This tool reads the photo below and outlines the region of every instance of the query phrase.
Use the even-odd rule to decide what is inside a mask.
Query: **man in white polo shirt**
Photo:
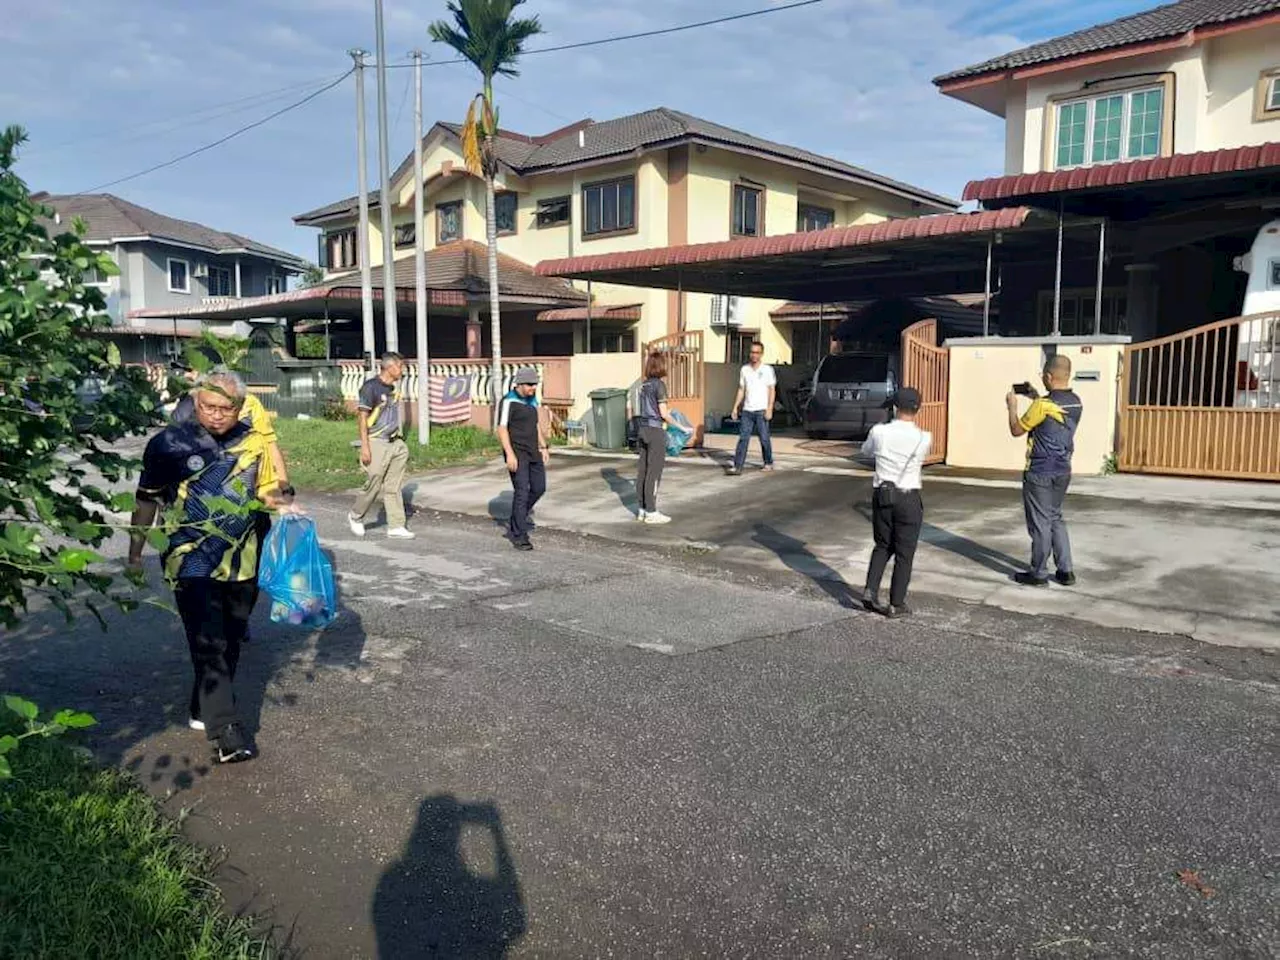
[[[869,566],[863,602],[867,609],[895,618],[911,613],[905,602],[916,549],[923,522],[921,467],[931,448],[931,434],[917,427],[916,420],[921,403],[919,392],[910,386],[898,389],[893,401],[896,415],[893,421],[873,427],[857,458],[874,461],[872,516],[874,547]],[[894,559],[889,606],[881,606],[879,600],[880,583],[891,555]]]
[[[739,475],[743,468],[753,432],[759,435],[765,471],[773,470],[773,455],[770,432],[770,424],[776,400],[776,377],[773,367],[762,362],[764,347],[757,341],[750,346],[750,362],[741,368],[738,389],[731,416],[740,422],[738,442],[730,475]]]

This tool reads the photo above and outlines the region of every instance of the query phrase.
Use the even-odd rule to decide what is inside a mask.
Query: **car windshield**
[[[833,355],[826,357],[819,368],[818,381],[824,383],[882,383],[888,379],[888,370],[889,358],[884,355]]]

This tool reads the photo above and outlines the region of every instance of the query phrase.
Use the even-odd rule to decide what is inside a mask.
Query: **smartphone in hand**
[[[1012,391],[1016,394],[1033,399],[1037,398],[1039,394],[1030,382],[1023,382],[1012,385]]]

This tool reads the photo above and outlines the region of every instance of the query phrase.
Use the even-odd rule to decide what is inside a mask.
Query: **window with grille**
[[[514,192],[505,191],[495,194],[495,217],[497,233],[501,235],[509,235],[517,233],[518,194]]]
[[[754,237],[762,235],[762,222],[763,190],[742,184],[734,184],[733,189],[732,214],[732,232],[733,236]]]
[[[437,225],[437,242],[441,244],[460,239],[463,237],[462,218],[463,206],[461,200],[447,203],[436,206]]]
[[[636,223],[635,194],[635,177],[626,177],[618,179],[584,186],[582,193],[584,213],[583,233],[588,236],[630,231],[635,229]]]
[[[835,213],[833,209],[806,204],[799,204],[797,214],[797,232],[808,232],[830,228],[835,225]]]
[[[1056,138],[1054,158],[1057,169],[1160,156],[1161,151],[1164,115],[1164,86],[1111,93],[1059,103],[1056,108]]]
[[[208,270],[208,288],[209,296],[220,297],[230,297],[232,292],[232,282],[231,271],[225,268],[210,266]]]

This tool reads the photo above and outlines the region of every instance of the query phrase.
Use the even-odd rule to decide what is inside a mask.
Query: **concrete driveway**
[[[1078,479],[1068,500],[1067,511],[1080,583],[1076,588],[1025,588],[1012,583],[1011,575],[1024,567],[1028,546],[1018,484],[1012,480],[953,476],[939,470],[926,475],[926,525],[915,568],[914,590],[1021,613],[1062,615],[1106,626],[1182,635],[1217,644],[1280,649],[1280,486],[1124,476]],[[751,469],[738,478],[723,474],[724,452],[689,455],[667,464],[659,505],[677,521],[663,528],[635,523],[634,457],[598,456],[556,451],[551,469],[549,493],[535,513],[545,527],[714,555],[726,569],[788,569],[805,574],[847,601],[861,589],[871,548],[869,475],[842,456],[781,458],[773,474]],[[414,480],[409,489],[416,507],[501,519],[509,514],[510,486],[503,466],[495,463]]]

